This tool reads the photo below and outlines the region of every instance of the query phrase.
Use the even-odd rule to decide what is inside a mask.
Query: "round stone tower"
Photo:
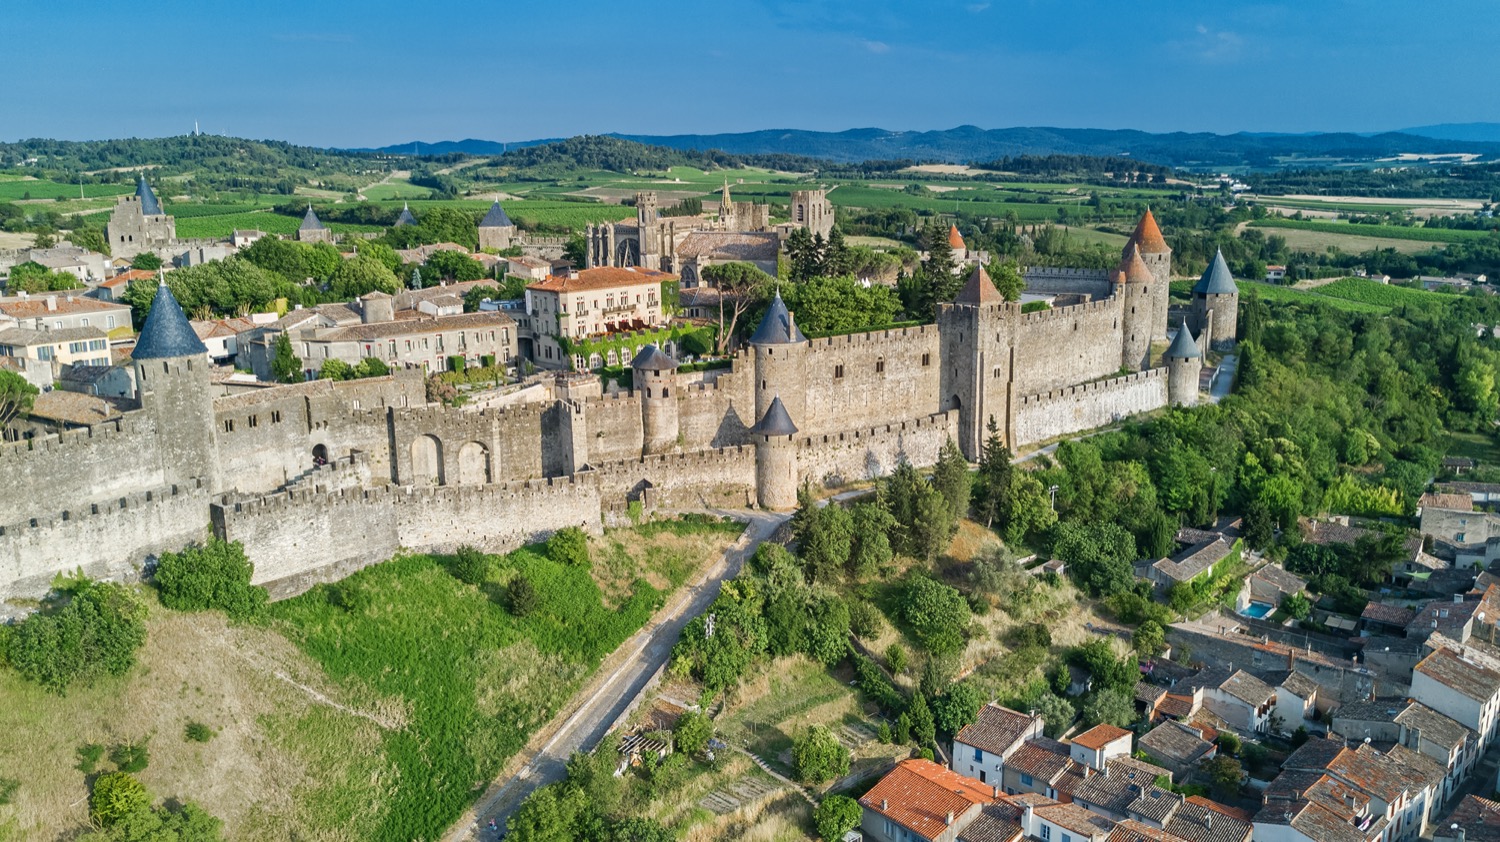
[[[1116,295],[1122,298],[1121,326],[1122,330],[1122,364],[1128,371],[1141,371],[1150,367],[1150,348],[1155,320],[1156,305],[1154,289],[1163,285],[1157,283],[1151,271],[1144,262],[1138,249],[1131,248],[1116,274]]]
[[[1169,405],[1194,406],[1198,401],[1200,375],[1202,367],[1202,356],[1185,318],[1165,355],[1168,372],[1168,401]]]
[[[1238,290],[1220,249],[1193,289],[1193,319],[1196,330],[1210,348],[1224,348],[1232,346],[1237,340]]]
[[[143,411],[155,426],[155,447],[161,455],[164,482],[183,484],[195,477],[204,477],[212,494],[223,490],[217,450],[216,429],[206,347],[197,336],[168,286],[163,281],[158,290],[132,354],[137,394]]]
[[[795,417],[805,417],[805,352],[809,344],[807,339],[797,327],[793,316],[777,292],[761,322],[749,340],[754,356],[754,370],[755,418],[763,418],[778,395],[785,395],[786,410]]]
[[[757,497],[760,507],[771,510],[790,510],[797,506],[798,477],[795,435],[798,431],[780,397],[776,396],[772,400],[766,412],[752,430],[756,455]]]
[[[1128,260],[1132,245],[1139,251],[1142,260],[1154,278],[1151,291],[1155,310],[1151,327],[1151,337],[1165,337],[1167,333],[1167,316],[1171,270],[1171,249],[1166,243],[1149,207],[1139,221],[1130,239],[1122,251],[1122,258]]]
[[[646,346],[631,362],[634,389],[641,397],[643,432],[643,449],[645,454],[656,454],[668,452],[678,445],[679,427],[677,384],[677,363],[652,343]]]

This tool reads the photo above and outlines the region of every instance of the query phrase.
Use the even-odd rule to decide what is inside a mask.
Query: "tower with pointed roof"
[[[1116,271],[1115,280],[1115,295],[1121,299],[1121,365],[1129,371],[1141,371],[1150,367],[1150,351],[1156,319],[1157,297],[1153,292],[1158,288],[1165,288],[1165,284],[1158,282],[1135,245],[1127,245],[1126,256]]]
[[[1198,400],[1200,375],[1202,368],[1202,355],[1193,337],[1188,322],[1184,319],[1164,356],[1168,371],[1168,403],[1172,405],[1193,406]]]
[[[194,331],[169,287],[161,282],[132,354],[137,395],[143,411],[155,427],[155,445],[161,454],[164,483],[185,484],[196,477],[206,477],[211,494],[220,491],[222,484],[217,447],[207,348]]]
[[[478,225],[478,245],[480,250],[492,249],[501,250],[510,248],[514,243],[517,233],[517,228],[496,198]]]
[[[1150,325],[1152,337],[1165,337],[1168,329],[1167,316],[1171,270],[1171,252],[1149,207],[1144,213],[1122,252],[1122,259],[1128,259],[1132,247],[1138,248],[1143,262],[1151,272],[1154,279],[1151,291],[1153,302],[1153,319]]]
[[[297,240],[301,242],[326,242],[330,244],[333,240],[332,233],[320,220],[309,203],[302,222],[299,227],[296,236]]]
[[[1232,347],[1237,340],[1238,289],[1220,249],[1193,288],[1192,295],[1193,324],[1204,346],[1217,349]]]
[[[403,227],[416,225],[417,221],[409,209],[409,205],[404,202],[402,211],[395,222],[393,227]]]
[[[1019,306],[1005,301],[983,266],[976,265],[953,302],[940,306],[938,311],[939,343],[939,410],[958,412],[957,443],[967,459],[976,460],[980,457],[985,426],[989,418],[994,417],[1008,442],[1014,419],[1015,378],[1013,333],[1020,315]]]
[[[762,508],[772,510],[788,510],[797,507],[798,463],[795,437],[798,430],[781,398],[777,395],[773,397],[765,412],[751,429],[756,455],[756,479],[758,503]]]
[[[754,372],[755,418],[762,418],[778,395],[782,396],[788,411],[795,417],[803,417],[805,411],[806,359],[809,341],[796,324],[794,315],[790,312],[778,291],[749,341],[754,358]]]
[[[648,455],[668,452],[678,446],[679,428],[677,373],[677,363],[655,344],[649,344],[631,361],[633,388],[641,396],[643,439],[643,452]]]
[[[141,253],[171,246],[175,238],[175,219],[165,212],[155,193],[142,175],[139,179],[134,194],[120,198],[106,226],[106,234],[113,257],[132,258]]]

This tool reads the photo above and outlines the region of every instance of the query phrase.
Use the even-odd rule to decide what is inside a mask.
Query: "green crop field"
[[[417,186],[405,181],[394,181],[387,183],[375,184],[360,191],[365,198],[374,201],[396,199],[427,198],[432,192],[427,188]]]
[[[1251,281],[1239,281],[1239,287],[1242,298],[1252,291],[1263,300],[1274,303],[1323,304],[1350,312],[1377,314],[1389,313],[1391,307],[1345,298],[1318,294],[1321,290],[1300,290],[1289,287]],[[1185,283],[1187,290],[1191,289],[1192,282],[1173,282],[1174,291],[1178,283]]]
[[[1411,240],[1436,243],[1453,243],[1478,240],[1493,236],[1494,232],[1484,231],[1385,225],[1358,224],[1309,220],[1277,219],[1264,219],[1250,223],[1253,227],[1273,229],[1277,228],[1313,231],[1324,233]]]
[[[1316,288],[1313,292],[1323,296],[1391,308],[1404,305],[1423,307],[1444,306],[1453,296],[1424,290],[1388,285],[1361,278],[1346,278]]]
[[[12,201],[30,199],[78,199],[80,195],[80,186],[76,184],[64,184],[50,181],[30,180],[0,180],[0,201]],[[105,197],[129,194],[134,192],[134,186],[115,184],[87,184],[82,186],[83,198]]]

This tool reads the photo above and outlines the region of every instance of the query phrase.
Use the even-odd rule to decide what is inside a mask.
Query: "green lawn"
[[[1272,229],[1281,228],[1314,231],[1333,234],[1342,234],[1437,243],[1453,243],[1485,239],[1494,233],[1489,231],[1468,230],[1389,225],[1377,225],[1311,220],[1277,219],[1263,219],[1251,223],[1252,227]]]
[[[1479,432],[1471,433],[1449,433],[1450,444],[1446,455],[1473,458],[1480,468],[1491,468],[1500,467],[1500,445],[1494,436]]]

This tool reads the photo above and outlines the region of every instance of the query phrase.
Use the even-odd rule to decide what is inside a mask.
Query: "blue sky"
[[[475,137],[502,141],[605,132],[672,134],[791,128],[834,130],[856,127],[926,130],[970,124],[992,129],[1020,125],[1200,131],[1369,131],[1432,123],[1500,120],[1500,88],[1493,80],[1500,11],[1490,0],[1241,2],[1145,0],[842,0],[795,2],[776,0],[399,0],[2,0],[0,14],[10,78],[0,90],[0,140],[47,136],[74,139],[181,134],[199,120],[204,131],[319,145],[356,146]]]

